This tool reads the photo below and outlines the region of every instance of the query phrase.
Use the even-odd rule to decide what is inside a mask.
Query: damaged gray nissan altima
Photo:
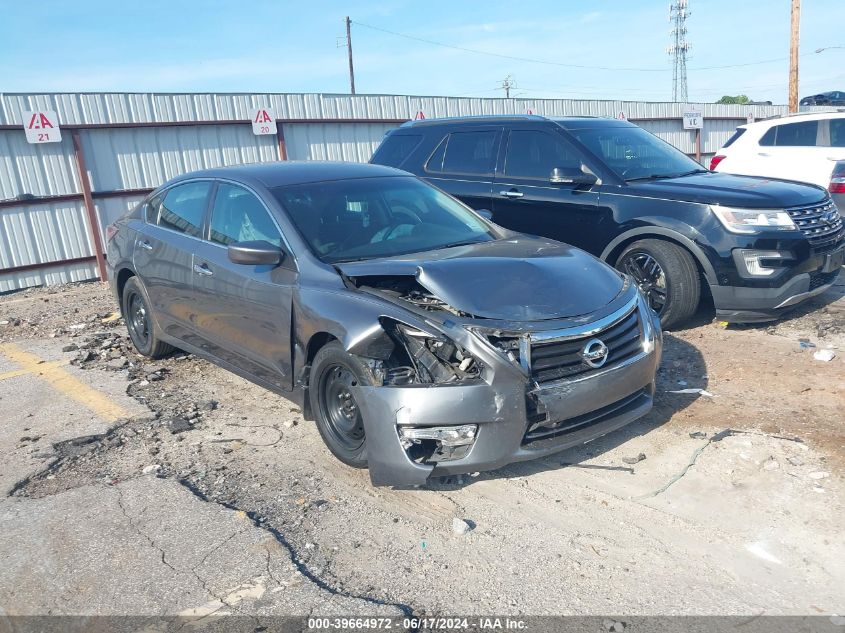
[[[493,469],[512,462],[544,456],[603,435],[645,414],[651,408],[662,343],[659,321],[627,277],[579,249],[554,241],[504,230],[439,190],[400,170],[373,165],[289,162],[215,169],[184,175],[165,184],[107,230],[110,279],[135,347],[144,355],[158,357],[179,346],[301,404],[304,417],[315,420],[323,440],[337,458],[353,467],[368,467],[374,485],[423,485],[429,477]]]

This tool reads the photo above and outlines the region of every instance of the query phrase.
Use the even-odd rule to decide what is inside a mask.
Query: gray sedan
[[[139,206],[109,228],[108,258],[112,285],[135,347],[145,356],[160,357],[176,347],[195,353],[299,404],[306,419],[313,419],[330,452],[351,467],[368,467],[374,485],[421,486],[430,477],[491,469],[559,451],[617,429],[650,411],[662,345],[659,321],[628,278],[586,253],[562,243],[504,230],[439,190],[400,170],[372,165],[291,162],[215,169],[180,176],[150,194]]]

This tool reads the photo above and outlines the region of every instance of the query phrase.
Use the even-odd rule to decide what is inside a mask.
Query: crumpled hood
[[[343,274],[362,282],[369,276],[412,276],[428,291],[457,310],[482,318],[522,321],[568,318],[591,313],[602,308],[617,297],[623,286],[622,277],[609,266],[581,250],[561,243],[531,236],[512,238],[403,256],[395,258],[336,264]]]
[[[768,178],[735,175],[719,172],[703,172],[687,176],[643,182],[632,182],[626,188],[626,193],[666,199],[745,208],[783,208],[807,205],[822,201],[827,195],[823,189],[808,184]]]

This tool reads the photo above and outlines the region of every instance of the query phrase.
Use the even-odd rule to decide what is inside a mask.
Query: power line
[[[647,72],[669,72],[669,68],[616,67],[570,64],[548,60],[543,60],[502,54],[493,52],[454,45],[398,32],[353,20],[354,25],[410,40],[459,51],[522,62],[569,68],[610,71]],[[771,63],[786,61],[787,57],[777,58],[734,64],[699,67],[689,67],[690,70],[717,70],[735,68],[740,68]],[[811,55],[815,53],[807,53],[801,56]]]

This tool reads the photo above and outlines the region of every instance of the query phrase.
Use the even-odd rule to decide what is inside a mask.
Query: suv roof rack
[[[428,119],[413,120],[403,123],[401,127],[423,126],[429,124],[433,124],[445,122],[481,122],[488,121],[495,122],[511,120],[519,121],[530,120],[549,120],[549,118],[544,116],[530,114],[504,114],[500,115],[469,115],[449,117],[443,117]]]

